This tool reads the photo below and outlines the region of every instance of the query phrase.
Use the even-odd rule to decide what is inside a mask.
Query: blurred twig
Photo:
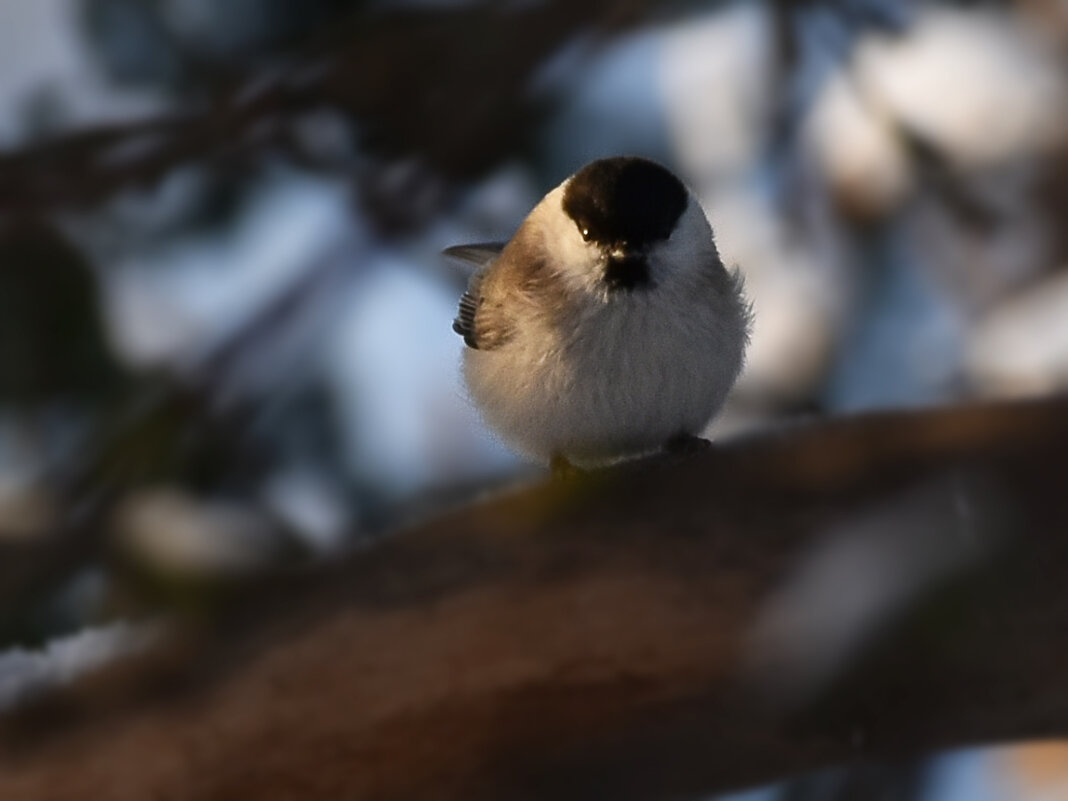
[[[108,516],[115,502],[137,487],[176,480],[213,491],[232,490],[235,479],[248,490],[271,465],[248,436],[256,415],[249,413],[248,402],[235,388],[239,376],[250,371],[250,364],[273,352],[268,343],[299,327],[311,308],[323,314],[322,294],[337,290],[349,267],[343,245],[329,251],[179,376],[135,383],[110,411],[107,421],[55,478],[61,489],[62,526],[28,542],[0,542],[0,641],[23,635],[24,618],[78,571],[108,558]],[[291,380],[301,378],[287,371]]]
[[[604,31],[635,21],[652,3],[648,0],[581,2],[554,1],[503,8],[493,4],[381,14],[369,12],[328,33],[276,69],[252,68],[244,80],[231,80],[199,108],[155,119],[98,127],[0,156],[0,212],[46,210],[96,204],[122,189],[150,184],[180,164],[231,159],[242,153],[285,149],[290,143],[288,124],[302,113],[326,107],[352,116],[371,151],[387,158],[414,157],[451,177],[467,177],[484,171],[523,145],[539,110],[530,86],[531,76],[553,52],[576,35],[592,29]]]

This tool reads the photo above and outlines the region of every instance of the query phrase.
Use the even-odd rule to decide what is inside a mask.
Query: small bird
[[[591,162],[547,194],[533,209],[507,244],[464,245],[446,249],[445,255],[478,265],[460,302],[453,329],[465,339],[464,374],[468,390],[488,426],[519,453],[557,468],[603,464],[670,446],[692,444],[723,403],[742,366],[751,318],[739,275],[724,268],[709,223],[697,200],[676,175],[657,163],[637,157],[612,157]]]

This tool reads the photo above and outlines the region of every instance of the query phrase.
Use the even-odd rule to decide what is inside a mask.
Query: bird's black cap
[[[562,203],[564,211],[573,219],[586,238],[604,246],[625,246],[630,249],[639,249],[669,237],[687,204],[688,192],[680,180],[667,169],[654,162],[636,157],[614,157],[594,161],[575,174],[566,187]]]

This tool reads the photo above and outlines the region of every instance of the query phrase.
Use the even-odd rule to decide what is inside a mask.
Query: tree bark
[[[0,797],[30,801],[156,799],[372,799],[379,801],[613,798],[622,801],[693,798],[857,759],[898,758],[981,742],[1068,734],[1068,402],[1057,400],[872,416],[802,425],[711,447],[704,453],[655,457],[584,476],[507,491],[405,531],[310,578],[253,592],[199,641],[200,649],[113,668],[9,721],[0,739]]]

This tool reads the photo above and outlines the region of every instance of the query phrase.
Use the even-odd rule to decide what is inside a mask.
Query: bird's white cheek
[[[534,233],[538,238],[540,251],[549,262],[553,273],[565,281],[570,289],[577,292],[588,293],[596,290],[604,271],[604,257],[598,247],[584,240],[575,222],[562,209],[563,185],[552,191],[531,214],[528,219]]]

